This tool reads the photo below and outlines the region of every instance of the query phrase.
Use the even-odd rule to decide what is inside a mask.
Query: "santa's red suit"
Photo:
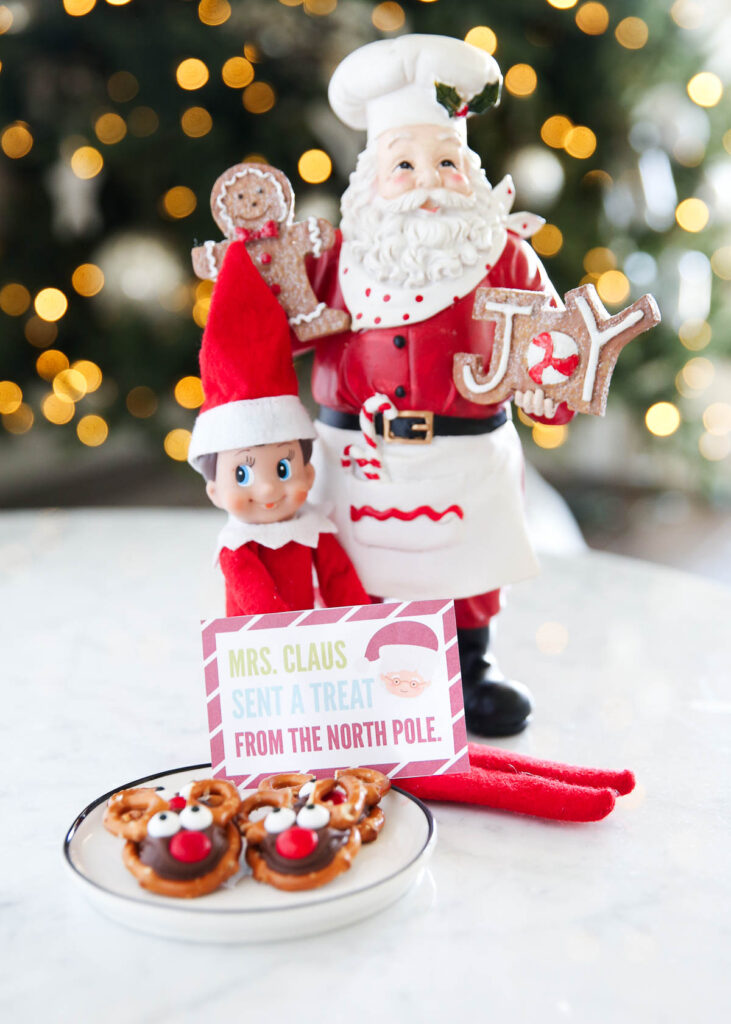
[[[531,245],[510,231],[502,234],[505,244],[488,255],[494,259],[458,281],[401,291],[367,281],[339,235],[336,245],[308,267],[317,297],[329,306],[350,311],[352,330],[317,341],[312,379],[313,395],[322,408],[318,430],[322,444],[318,464],[318,493],[335,501],[334,517],[341,538],[370,594],[407,599],[429,596],[455,598],[459,628],[482,627],[499,609],[499,587],[535,574],[537,566],[525,529],[522,488],[523,464],[518,437],[504,405],[478,405],[460,395],[452,379],[453,356],[459,352],[477,353],[488,367],[494,338],[495,323],[472,319],[476,288],[496,287],[555,292]],[[383,394],[398,411],[425,411],[435,414],[434,437],[426,443],[421,426],[411,435],[417,444],[378,441],[378,455],[385,467],[379,479],[368,479],[348,464],[343,452],[359,440],[354,418],[373,394]],[[547,423],[562,424],[571,419],[572,412],[563,404]]]

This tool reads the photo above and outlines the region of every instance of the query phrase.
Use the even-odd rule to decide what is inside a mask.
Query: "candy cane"
[[[344,449],[341,464],[345,468],[358,469],[366,480],[380,480],[382,475],[387,475],[380,459],[374,456],[374,452],[378,450],[378,443],[375,425],[375,418],[378,413],[382,414],[384,418],[393,418],[397,413],[396,408],[387,396],[377,393],[368,398],[362,405],[359,415],[359,422],[364,441],[371,453],[353,444],[347,445]],[[373,466],[372,470],[367,470],[365,466]]]

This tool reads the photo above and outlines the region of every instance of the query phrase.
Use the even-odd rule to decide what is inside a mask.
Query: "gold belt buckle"
[[[434,438],[434,412],[426,410],[404,410],[389,418],[383,415],[383,432],[384,440],[389,443],[420,444],[429,444]],[[401,437],[393,434],[391,430],[391,420],[396,419],[407,419],[420,418],[425,422],[411,425],[411,432],[423,433],[423,437]]]

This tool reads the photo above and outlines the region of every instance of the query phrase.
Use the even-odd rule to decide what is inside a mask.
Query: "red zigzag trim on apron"
[[[453,504],[443,511],[439,512],[430,506],[423,505],[412,510],[406,511],[392,507],[385,510],[379,510],[369,506],[356,507],[351,505],[350,510],[351,521],[356,522],[365,517],[371,517],[381,521],[393,518],[403,521],[411,521],[421,516],[425,516],[435,522],[439,521],[451,513],[456,514],[460,519],[464,519],[464,512],[459,505]]]

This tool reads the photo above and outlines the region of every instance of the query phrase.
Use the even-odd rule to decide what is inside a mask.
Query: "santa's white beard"
[[[353,175],[351,188],[343,199],[342,233],[356,259],[360,260],[366,273],[375,280],[408,287],[417,287],[444,279],[455,279],[480,262],[491,248],[498,219],[489,184],[484,178],[472,182],[474,191],[467,196],[445,189],[413,190],[395,199],[387,200],[372,194],[372,187],[365,188]],[[427,200],[440,209],[433,212],[420,209]]]

